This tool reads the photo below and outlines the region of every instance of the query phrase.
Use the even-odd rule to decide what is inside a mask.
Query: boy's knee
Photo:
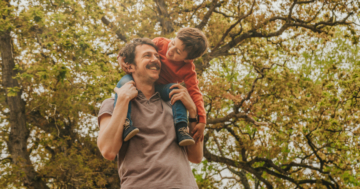
[[[178,83],[172,83],[168,84],[169,86],[168,85],[169,88],[174,85]],[[175,88],[171,88],[174,89],[180,89],[177,87],[173,87]]]
[[[175,89],[179,89],[180,88],[176,87],[171,88],[171,86],[172,86],[177,83],[170,83],[169,85],[168,83],[169,92],[170,92]]]
[[[125,76],[121,78],[117,85],[118,89],[119,88],[128,82],[133,80],[131,76],[125,75]]]
[[[128,82],[130,81],[128,80],[120,80],[117,85],[118,88],[119,86],[119,88]]]

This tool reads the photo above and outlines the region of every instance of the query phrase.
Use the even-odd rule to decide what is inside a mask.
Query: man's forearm
[[[128,105],[130,101],[128,98],[119,96],[117,102],[110,120],[104,125],[102,125],[100,120],[100,130],[98,138],[98,146],[103,156],[107,159],[114,159],[116,155],[120,149],[122,145],[123,138],[122,137],[123,131],[123,127],[126,117],[128,109]]]
[[[187,148],[187,153],[189,161],[193,163],[200,163],[203,157],[203,140],[197,140],[194,145],[189,146],[185,147]],[[190,134],[195,127],[197,123],[193,122],[189,124]]]
[[[195,107],[194,109],[188,110],[189,114],[189,118],[196,118],[197,116],[197,112]]]

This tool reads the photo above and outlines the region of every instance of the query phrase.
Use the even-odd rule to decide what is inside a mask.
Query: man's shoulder
[[[112,107],[113,109],[114,100],[116,100],[112,97],[110,98],[108,98],[103,101],[101,105],[100,110],[103,108],[105,108]]]
[[[113,97],[109,98],[108,98],[103,101],[103,103],[108,102],[112,102],[110,101],[114,102],[115,98]]]
[[[115,99],[113,98],[108,98],[104,100],[101,104],[99,112],[98,117],[102,116],[104,114],[108,114],[112,115],[112,113],[114,110],[114,103]]]
[[[108,114],[112,115],[114,108],[114,98],[107,98],[109,99],[105,99],[102,103],[100,107],[100,109],[98,115],[98,122],[100,123],[99,117],[100,118],[102,115],[106,114]]]

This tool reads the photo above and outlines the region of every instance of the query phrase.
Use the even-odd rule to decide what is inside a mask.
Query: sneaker
[[[179,127],[181,128],[176,128],[176,131],[177,141],[180,147],[181,146],[185,146],[194,145],[195,143],[195,142],[191,136],[189,134],[187,130],[187,127]]]
[[[139,129],[130,124],[130,121],[127,117],[126,120],[124,124],[123,138],[125,142],[129,140],[139,132]]]

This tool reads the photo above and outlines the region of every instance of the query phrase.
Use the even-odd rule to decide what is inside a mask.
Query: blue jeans
[[[187,111],[185,107],[182,102],[179,100],[172,105],[173,117],[175,125],[178,123],[183,122],[187,123]],[[169,94],[173,89],[179,89],[176,87],[170,90],[170,87],[175,83],[169,83],[171,84],[159,85],[155,85],[155,91],[160,93],[161,98],[165,101],[170,101]],[[123,86],[126,82],[133,81],[133,77],[132,76],[128,74],[121,78],[122,79],[118,82],[116,87],[119,88]],[[131,113],[131,102],[130,100],[128,107],[127,117],[130,121],[130,125],[132,125],[132,121],[130,117]],[[114,107],[115,107],[117,100],[118,96],[115,92],[115,96]]]

